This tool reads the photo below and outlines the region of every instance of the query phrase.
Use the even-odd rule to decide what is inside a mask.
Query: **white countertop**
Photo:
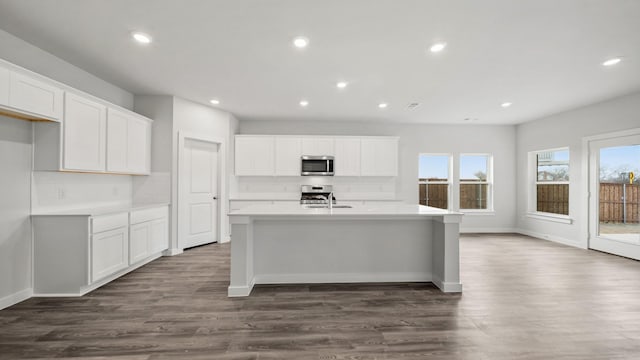
[[[289,196],[285,195],[281,196],[270,196],[248,195],[237,195],[229,198],[230,201],[300,201],[300,195],[298,194]],[[342,197],[335,195],[339,202],[348,201],[380,201],[399,202],[403,200],[392,198],[384,198],[362,197],[353,196],[351,197]]]
[[[256,216],[279,217],[299,216],[306,217],[347,217],[351,216],[362,217],[385,217],[389,216],[418,217],[428,217],[441,216],[462,217],[461,213],[415,204],[398,204],[364,205],[357,205],[350,208],[336,208],[332,209],[322,208],[306,208],[301,205],[285,203],[281,204],[258,204],[230,212],[228,216]]]
[[[110,206],[87,208],[71,209],[36,212],[32,213],[31,216],[96,216],[116,213],[127,212],[165,206],[169,206],[169,203],[151,203],[149,204],[143,204],[116,206]]]

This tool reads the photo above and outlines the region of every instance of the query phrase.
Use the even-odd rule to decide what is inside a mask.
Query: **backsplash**
[[[132,194],[132,183],[131,176],[123,175],[91,174],[42,171],[34,171],[32,187],[32,212],[37,213],[61,210],[108,206],[126,206],[131,204]]]
[[[322,176],[318,177],[235,177],[236,181],[233,185],[230,192],[230,199],[300,199],[300,185],[333,185],[335,195],[338,200],[357,200],[396,199],[396,177],[378,177],[374,178],[362,177],[331,177]]]
[[[171,172],[153,172],[148,176],[133,176],[133,204],[164,203],[171,203]]]

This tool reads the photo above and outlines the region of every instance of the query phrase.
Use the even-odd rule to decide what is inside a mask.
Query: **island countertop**
[[[457,222],[461,221],[462,214],[442,209],[415,204],[403,204],[355,205],[349,208],[334,207],[333,209],[323,208],[309,208],[303,205],[297,204],[260,204],[252,205],[242,209],[231,211],[228,215],[231,217],[248,216],[253,217],[275,217],[336,218],[365,217],[369,218],[386,217],[418,218],[437,217],[445,217],[448,221]]]

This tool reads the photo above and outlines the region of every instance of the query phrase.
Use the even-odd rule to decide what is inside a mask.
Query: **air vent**
[[[408,109],[411,110],[412,110],[418,107],[420,104],[416,102],[412,102],[414,103],[409,103],[407,106]]]

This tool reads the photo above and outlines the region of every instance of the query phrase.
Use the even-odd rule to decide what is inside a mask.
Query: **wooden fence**
[[[537,184],[537,211],[544,212],[566,215],[569,215],[569,184]]]
[[[626,184],[623,189],[623,184],[617,183],[600,183],[599,219],[601,222],[620,223],[624,222],[624,214],[623,209],[626,203],[626,215],[627,223],[640,223],[640,185],[636,184]],[[623,199],[623,194],[626,190],[626,202]]]
[[[601,222],[616,223],[622,223],[624,220],[624,213],[623,209],[626,205],[626,213],[627,223],[640,223],[640,185],[636,184],[626,184],[623,190],[623,184],[619,183],[600,183],[599,196],[599,219]],[[537,187],[537,210],[540,211],[568,215],[569,197],[569,184],[555,184],[541,185],[540,183]],[[623,199],[623,193],[626,189],[626,203]]]
[[[445,209],[447,209],[448,203],[448,184],[419,184],[419,204]]]
[[[487,184],[460,184],[460,209],[486,209],[487,205]],[[448,184],[419,184],[419,204],[446,209],[448,205]]]

